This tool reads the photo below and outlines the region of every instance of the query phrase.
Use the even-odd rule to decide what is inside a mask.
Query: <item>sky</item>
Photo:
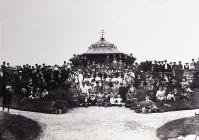
[[[132,53],[136,57],[138,62],[148,60],[160,60],[177,61],[190,62],[192,58],[199,59],[199,0],[0,0],[0,62],[5,61],[10,62],[11,65],[17,65],[43,63],[54,65],[55,64],[62,64],[64,60],[68,61],[74,54],[81,54],[87,51],[88,47],[93,43],[97,42],[100,38],[100,30],[105,29],[105,39],[117,46],[120,51],[128,54]]]

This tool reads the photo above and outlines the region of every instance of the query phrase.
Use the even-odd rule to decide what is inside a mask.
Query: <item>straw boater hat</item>
[[[9,85],[5,87],[7,88],[5,89],[9,89],[13,88]]]

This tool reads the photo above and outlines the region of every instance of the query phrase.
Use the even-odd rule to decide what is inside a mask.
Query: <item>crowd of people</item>
[[[168,63],[167,60],[163,61],[153,61],[155,62],[148,61],[139,63],[133,63],[129,64],[126,62],[117,58],[113,58],[109,63],[96,64],[95,62],[89,63],[78,63],[80,60],[69,62],[64,61],[64,65],[60,66],[56,65],[52,66],[44,64],[41,65],[37,64],[33,66],[27,64],[22,66],[18,66],[12,67],[9,63],[3,62],[0,71],[0,87],[1,93],[8,93],[5,91],[13,89],[13,94],[23,96],[23,100],[35,100],[45,98],[51,90],[63,87],[67,92],[73,96],[73,102],[74,106],[92,106],[96,105],[101,106],[124,106],[137,109],[140,112],[155,112],[160,111],[156,104],[162,104],[169,107],[171,102],[175,102],[181,100],[188,102],[192,91],[190,86],[193,81],[188,80],[184,74],[186,70],[197,72],[199,71],[199,58],[196,63],[194,59],[189,63],[184,64],[173,62]],[[86,61],[85,57],[83,61]]]

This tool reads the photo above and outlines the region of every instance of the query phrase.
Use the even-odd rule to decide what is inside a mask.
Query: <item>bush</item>
[[[189,118],[185,118],[176,120],[169,122],[157,129],[157,137],[158,137],[162,140],[166,140],[172,138],[176,138],[180,136],[185,136],[191,134],[197,134],[199,129],[199,118],[193,117],[187,117]]]
[[[65,113],[71,108],[73,107],[73,96],[66,91],[66,90],[62,88],[57,88],[59,89],[56,89],[49,91],[49,93],[45,98],[32,100],[28,99],[24,100],[20,95],[17,95],[13,96],[13,101],[11,107],[11,108],[19,110],[29,111],[45,113],[59,113],[57,112]],[[2,98],[0,98],[0,102],[2,102]]]
[[[69,106],[67,101],[59,100],[57,100],[57,101],[53,103],[53,108],[52,113],[59,114],[65,113],[69,110]]]
[[[47,99],[53,101],[57,100],[60,101],[62,100],[63,102],[66,101],[67,101],[68,107],[71,108],[73,107],[74,103],[73,92],[72,94],[64,89],[63,88],[59,88],[56,90],[49,91],[49,93],[46,97],[45,99]]]
[[[48,113],[52,113],[53,109],[52,105],[52,101],[50,100],[43,100],[41,99],[37,100],[33,100],[21,101],[21,98],[17,97],[15,97],[14,100],[14,102],[11,107],[12,108],[19,110],[30,111],[37,112]]]
[[[21,98],[17,97],[14,98],[15,101],[11,107],[15,109],[27,111],[39,112],[44,113],[49,113],[49,114],[57,112],[55,110],[59,108],[60,109],[62,110],[62,113],[64,113],[68,111],[69,107],[68,101],[61,100],[57,99],[52,100],[50,99],[45,99],[31,100],[21,101]]]
[[[37,138],[41,134],[42,130],[40,125],[36,122],[32,120],[22,116],[18,115],[13,115],[2,113],[1,112],[0,119],[0,139],[5,140],[33,140]]]

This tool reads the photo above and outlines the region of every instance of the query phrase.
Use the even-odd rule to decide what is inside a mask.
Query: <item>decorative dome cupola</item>
[[[71,61],[73,61],[78,64],[82,64],[82,62],[86,60],[88,62],[102,63],[106,63],[109,58],[109,60],[111,63],[115,58],[117,61],[121,60],[123,62],[129,62],[129,64],[132,64],[136,59],[132,56],[130,56],[124,53],[120,52],[114,44],[109,42],[105,40],[104,35],[104,30],[103,30],[100,32],[101,34],[100,40],[95,43],[91,44],[87,51],[84,53],[80,55],[74,56],[76,57],[71,58]]]
[[[101,39],[99,41],[93,44],[89,47],[87,52],[85,53],[90,54],[105,54],[116,53],[120,53],[116,46],[112,43],[109,42],[105,40],[104,35],[104,30],[102,30],[101,34],[102,32]]]

